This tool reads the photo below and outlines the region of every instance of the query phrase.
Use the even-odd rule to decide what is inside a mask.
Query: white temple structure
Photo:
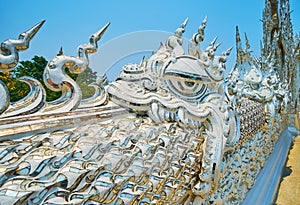
[[[232,48],[218,54],[219,43],[216,38],[205,48],[200,47],[200,43],[205,40],[206,17],[202,22],[197,32],[192,36],[186,51],[183,47],[182,38],[188,26],[187,18],[149,59],[142,59],[141,64],[128,64],[120,68],[120,73],[115,81],[108,82],[104,73],[94,86],[96,93],[91,97],[83,100],[80,87],[64,72],[67,67],[71,73],[82,73],[89,65],[88,55],[97,51],[98,42],[105,33],[110,23],[106,25],[88,39],[88,43],[78,46],[77,56],[69,56],[62,54],[49,61],[44,70],[44,83],[50,90],[62,92],[62,97],[47,103],[45,90],[40,82],[31,77],[24,77],[20,80],[27,83],[32,91],[24,98],[17,102],[11,102],[6,85],[0,80],[0,204],[7,204],[267,204],[272,203],[275,198],[281,174],[293,136],[297,135],[295,114],[299,113],[300,43],[294,41],[288,0],[266,0],[263,16],[263,35],[260,58],[254,58],[250,51],[250,45],[246,35],[244,47],[237,26],[236,31],[236,46],[237,54],[235,68],[225,78],[226,62]],[[0,72],[8,72],[14,69],[18,62],[18,53],[27,49],[31,40],[43,24],[43,20],[35,26],[20,34],[19,39],[2,41],[0,52]]]

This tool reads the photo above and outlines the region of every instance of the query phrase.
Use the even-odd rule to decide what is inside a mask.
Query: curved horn
[[[110,22],[109,22],[97,32],[91,35],[88,44],[83,44],[78,47],[77,52],[78,57],[82,57],[86,55],[88,53],[93,53],[97,51],[98,47],[97,43],[101,38],[109,26],[110,24]]]

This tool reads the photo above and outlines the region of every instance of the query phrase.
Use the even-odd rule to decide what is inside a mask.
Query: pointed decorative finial
[[[146,57],[147,56],[143,56],[143,57],[140,63],[140,67],[146,67],[147,62]]]
[[[231,47],[225,51],[222,52],[222,55],[225,56],[229,56],[231,52],[231,50],[234,48],[232,47]]]
[[[63,55],[63,50],[61,45],[58,55],[57,53],[57,56],[59,56]]]
[[[214,46],[215,43],[218,37],[217,35],[212,41],[211,40],[210,46]]]
[[[183,28],[185,28],[189,19],[187,17],[183,23],[182,23],[180,27]]]
[[[160,42],[160,46],[159,49],[165,47],[164,43],[162,42]]]
[[[207,15],[206,15],[202,22],[201,26],[198,28],[198,33],[202,35],[204,34],[204,30],[206,27],[207,19]]]
[[[236,26],[236,45],[237,59],[236,57],[237,62],[242,62],[242,53],[241,55],[242,51],[241,40],[238,26]]]
[[[245,37],[245,43],[247,51],[249,48],[250,50],[250,45],[248,40],[246,32],[244,33]]]
[[[241,47],[241,46],[240,43],[241,45],[241,40],[239,32],[239,29],[237,25],[236,27],[236,42],[237,46],[236,44],[237,49],[240,49]]]
[[[207,16],[206,15],[202,22],[201,26],[199,26],[198,31],[198,33],[195,33],[192,37],[192,41],[193,41],[197,44],[203,41],[204,39],[204,31],[206,27],[207,20]]]
[[[186,18],[184,22],[180,25],[180,27],[176,29],[175,34],[177,37],[181,37],[185,31],[185,28],[187,24],[188,20],[188,18]]]
[[[34,26],[19,35],[19,38],[16,40],[6,40],[1,43],[0,41],[0,72],[8,72],[13,69],[17,64],[19,60],[19,51],[23,51],[27,49],[29,46],[30,41],[41,27],[45,21],[45,19]],[[6,53],[5,54],[5,55],[2,54]]]
[[[97,42],[101,39],[103,35],[109,26],[110,24],[110,22],[109,22],[97,32],[90,36],[89,43],[89,44],[80,45],[78,48],[78,57],[81,57],[85,55],[85,53],[81,51],[84,50],[88,53],[93,53],[97,51],[98,47],[98,46]]]
[[[95,42],[99,41],[102,37],[105,32],[110,25],[110,22],[108,22],[105,26],[101,28],[98,32],[92,35],[91,38],[94,37],[95,38]]]
[[[221,42],[219,43],[215,46],[214,45],[215,51],[221,44]]]

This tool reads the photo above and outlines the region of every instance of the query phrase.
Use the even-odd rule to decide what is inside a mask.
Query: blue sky
[[[0,0],[1,4],[0,33],[0,41],[17,38],[19,34],[42,20],[46,20],[44,25],[31,42],[29,49],[20,54],[20,60],[29,60],[36,55],[44,56],[48,60],[53,59],[62,45],[65,55],[76,55],[77,46],[88,42],[89,36],[97,31],[108,22],[112,22],[110,26],[99,43],[99,48],[113,40],[132,32],[148,30],[162,31],[173,33],[178,26],[183,22],[186,17],[190,17],[184,36],[189,39],[197,30],[203,18],[207,15],[208,21],[205,33],[206,40],[202,43],[204,48],[216,36],[218,36],[218,42],[223,42],[218,50],[219,54],[224,50],[235,45],[235,26],[238,25],[241,33],[246,32],[255,55],[259,55],[259,42],[262,38],[262,25],[259,19],[261,19],[264,6],[264,0],[229,0],[225,1],[215,0],[161,1],[163,0],[139,1],[135,0],[127,1],[118,1],[114,0],[110,1],[88,0],[83,1],[75,0],[46,0],[40,1],[36,0],[16,1]],[[292,17],[294,28],[294,32],[300,32],[300,0],[290,0],[291,8],[293,10]],[[228,68],[233,67],[235,59],[235,48],[232,52],[228,61]],[[108,50],[105,55],[113,55],[116,51]],[[96,59],[97,54],[92,55],[91,60]],[[96,65],[100,67],[101,62]],[[147,42],[146,36],[144,41]]]

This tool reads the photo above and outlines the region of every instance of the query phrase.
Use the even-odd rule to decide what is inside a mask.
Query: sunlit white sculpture
[[[183,36],[188,26],[187,18],[167,40],[148,59],[144,57],[139,64],[132,63],[124,65],[115,81],[108,82],[105,74],[99,76],[99,80],[91,85],[95,88],[95,93],[92,97],[82,100],[80,87],[65,72],[66,67],[73,73],[81,73],[88,67],[88,54],[97,51],[99,41],[110,24],[106,24],[101,30],[90,37],[89,43],[78,47],[77,56],[58,55],[47,63],[44,73],[44,81],[47,87],[54,91],[62,91],[62,96],[56,101],[46,102],[45,93],[41,83],[30,77],[19,79],[30,84],[30,93],[19,102],[10,102],[6,86],[0,81],[0,201],[9,204],[199,204],[240,204],[255,184],[258,175],[264,167],[282,132],[288,132],[287,126],[291,126],[291,113],[299,113],[299,94],[295,97],[295,89],[299,90],[291,73],[283,69],[294,69],[286,61],[296,61],[298,56],[289,49],[284,50],[286,57],[282,57],[278,42],[289,44],[289,38],[279,40],[286,31],[290,37],[290,22],[279,30],[275,20],[282,19],[289,15],[289,5],[284,2],[280,4],[280,15],[272,13],[272,4],[267,0],[263,18],[264,32],[264,43],[262,47],[262,56],[256,58],[251,55],[249,40],[245,34],[245,48],[243,48],[238,28],[236,28],[237,56],[235,68],[225,77],[226,62],[231,52],[232,47],[217,55],[217,50],[220,45],[215,37],[205,49],[200,45],[205,39],[204,33],[208,19],[205,17],[197,31],[191,38],[186,51],[183,46]],[[18,41],[6,40],[1,47],[0,63],[2,72],[6,72],[14,68],[18,60],[16,52],[26,49],[30,40],[41,26],[43,22],[22,34]],[[284,66],[279,70],[280,60]]]

